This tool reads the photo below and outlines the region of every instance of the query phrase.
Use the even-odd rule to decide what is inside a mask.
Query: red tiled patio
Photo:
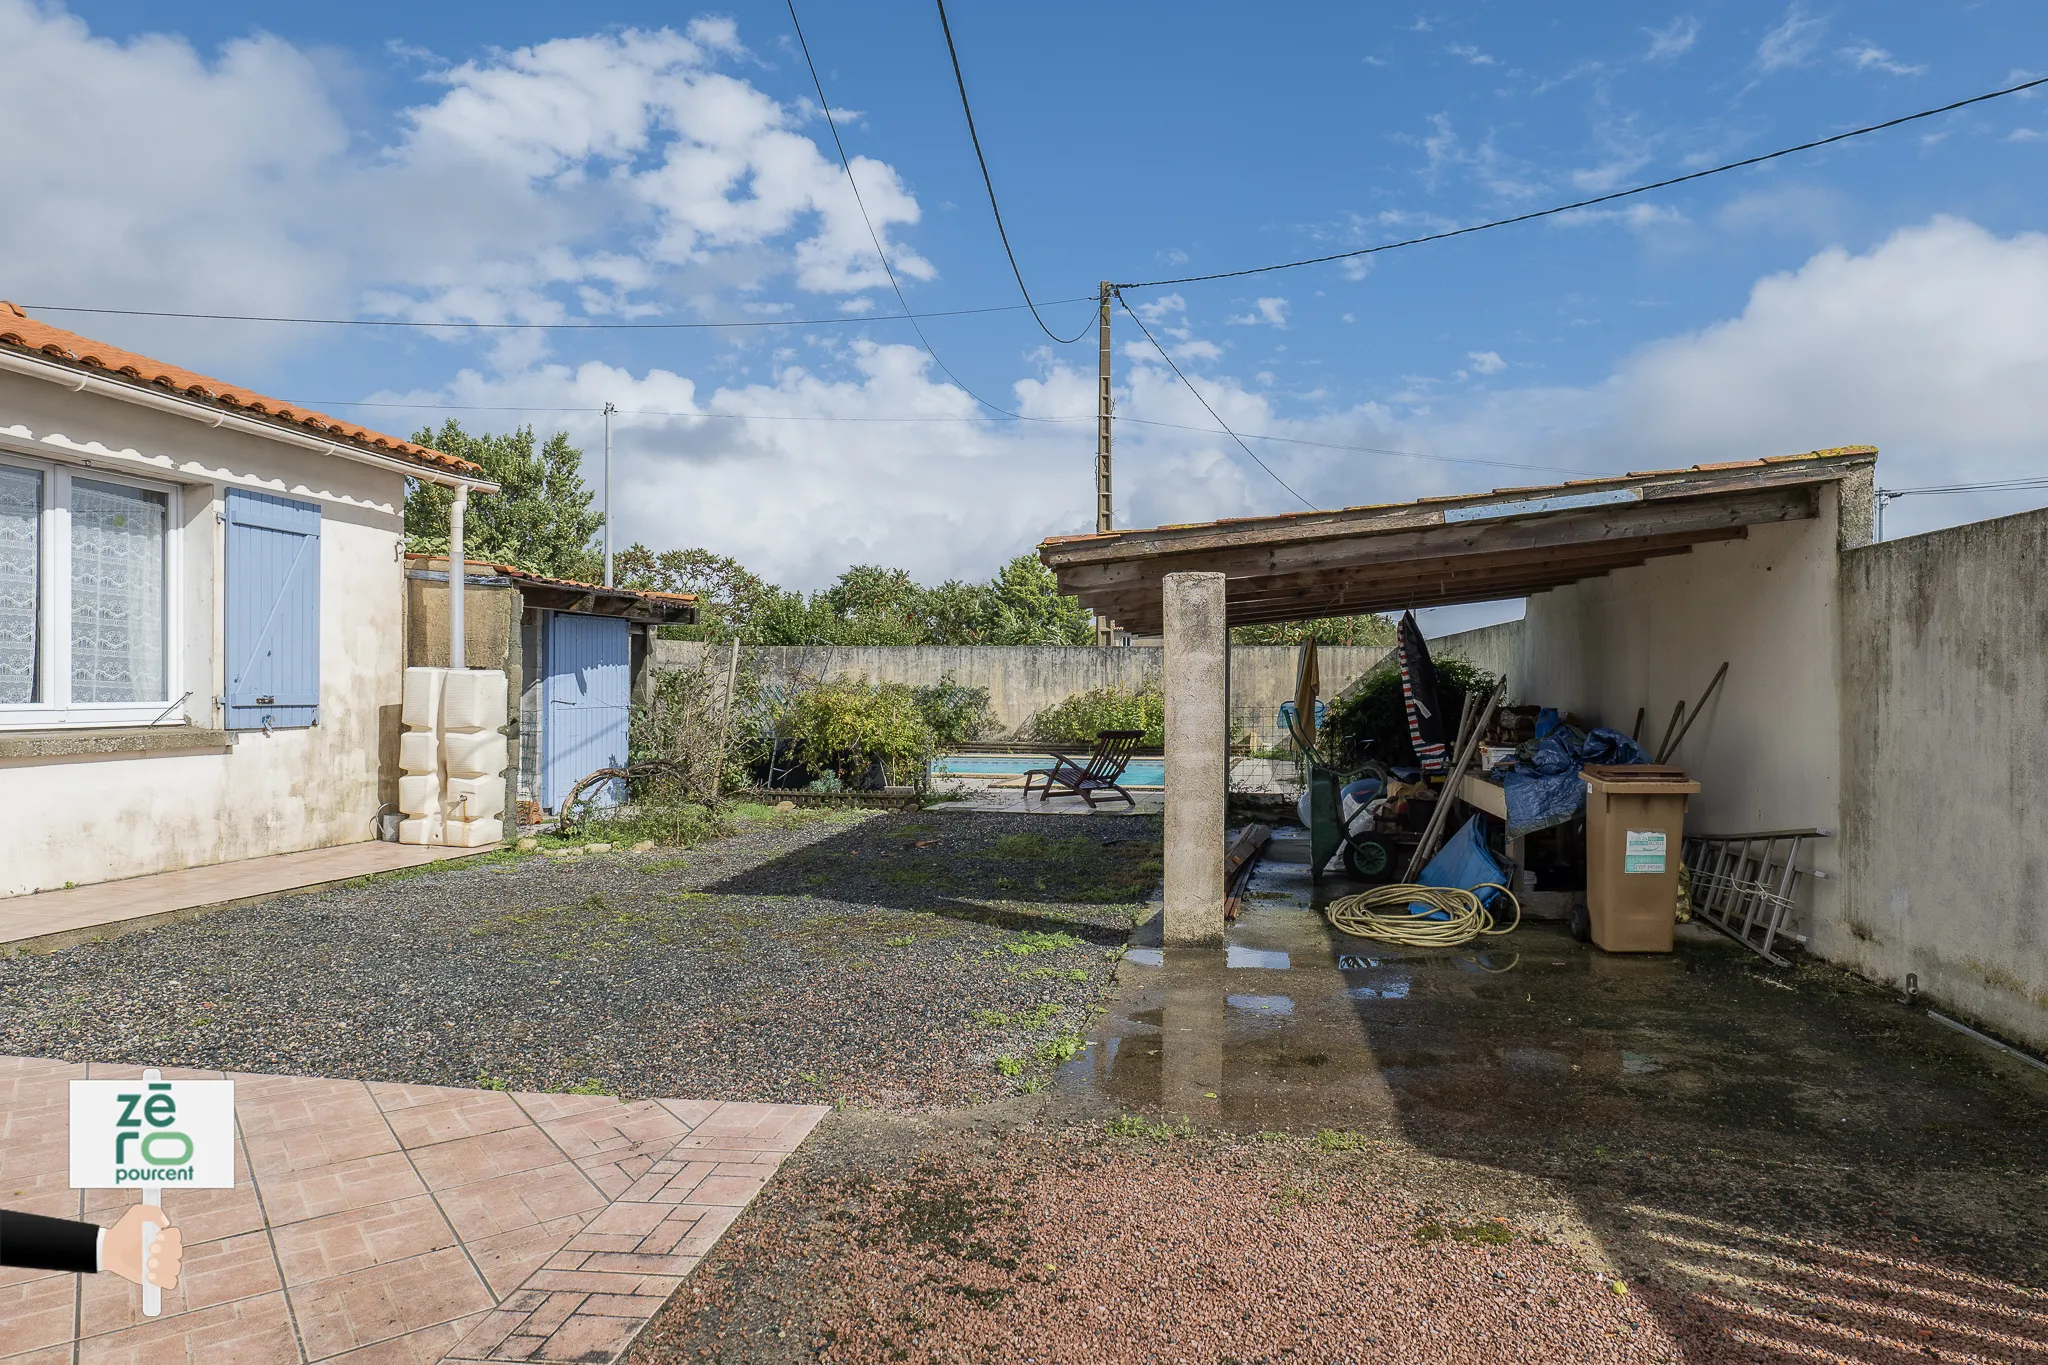
[[[0,1269],[0,1360],[9,1365],[137,1365],[171,1358],[226,1365],[349,1360],[356,1365],[428,1365],[432,1362],[613,1361],[820,1119],[825,1107],[535,1094],[229,1073],[236,1084],[236,1188],[168,1192],[164,1206],[186,1241],[183,1277],[156,1320],[142,1317],[139,1289],[120,1278]],[[141,1069],[0,1056],[0,1200],[15,1210],[111,1223],[134,1194],[67,1188],[68,1081],[138,1077]],[[164,1070],[168,1078],[218,1078],[223,1073]]]

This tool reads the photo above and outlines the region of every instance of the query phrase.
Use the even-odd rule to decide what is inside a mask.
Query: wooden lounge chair
[[[1027,770],[1024,794],[1027,801],[1036,778],[1042,778],[1041,801],[1047,800],[1057,791],[1062,796],[1080,796],[1093,808],[1098,804],[1097,793],[1113,793],[1135,808],[1135,800],[1118,784],[1143,733],[1138,730],[1105,730],[1098,733],[1096,747],[1085,766],[1076,764],[1064,756],[1055,754],[1053,768]]]

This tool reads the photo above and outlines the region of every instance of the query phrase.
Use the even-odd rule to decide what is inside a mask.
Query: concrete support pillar
[[[1167,748],[1164,871],[1165,882],[1164,937],[1166,944],[1222,943],[1224,924],[1225,795],[1228,777],[1228,649],[1224,575],[1217,573],[1167,574],[1163,582],[1165,726]]]

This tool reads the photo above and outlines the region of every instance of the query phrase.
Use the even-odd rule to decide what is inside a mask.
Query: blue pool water
[[[931,769],[933,777],[960,776],[1020,775],[1032,769],[1051,766],[1050,755],[962,754],[947,754],[934,759]],[[1130,761],[1121,780],[1121,785],[1145,787],[1164,786],[1164,758],[1135,758]],[[1073,755],[1074,761],[1086,764],[1085,756]]]

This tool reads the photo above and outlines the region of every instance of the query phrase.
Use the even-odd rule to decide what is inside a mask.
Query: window
[[[0,726],[15,728],[70,724],[141,724],[164,718],[172,697],[174,491],[96,472],[92,474],[0,456]]]
[[[38,701],[39,662],[40,555],[44,476],[38,471],[0,464],[0,705],[32,703]]]

